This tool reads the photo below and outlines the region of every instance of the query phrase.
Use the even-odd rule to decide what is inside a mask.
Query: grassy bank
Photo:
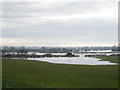
[[[101,59],[100,61],[110,61],[112,63],[118,63],[118,58],[120,58],[120,56],[99,56],[101,57],[97,57]]]
[[[20,60],[4,59],[3,62],[3,88],[41,88],[116,88],[118,83],[117,73],[118,69],[116,65],[111,66],[107,65],[98,66],[82,65],[73,65],[53,64],[45,62],[35,61]]]

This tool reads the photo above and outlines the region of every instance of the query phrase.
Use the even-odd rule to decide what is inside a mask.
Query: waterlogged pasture
[[[33,60],[27,60],[3,59],[3,88],[117,88],[118,86],[118,65],[84,65],[58,64],[44,62]],[[110,57],[106,59],[109,60],[112,58],[113,61],[117,57]],[[102,58],[101,56],[100,58]]]

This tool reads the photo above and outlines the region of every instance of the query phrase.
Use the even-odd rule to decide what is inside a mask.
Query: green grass
[[[118,63],[118,58],[120,58],[119,56],[99,56],[101,57],[97,57],[101,59],[100,61],[110,61],[112,63]]]
[[[6,60],[4,58],[3,63],[3,88],[117,88],[118,83],[118,69],[117,65],[111,65],[113,66],[107,65],[96,66],[84,65],[73,65],[57,64],[53,64],[45,62],[36,61],[18,60],[11,60],[13,59]]]

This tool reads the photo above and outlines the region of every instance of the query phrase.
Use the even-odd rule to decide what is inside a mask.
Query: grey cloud
[[[39,38],[50,38],[48,37],[57,38],[67,38],[72,39],[77,38],[80,40],[94,41],[97,42],[97,41],[110,42],[116,41],[117,35],[117,20],[114,19],[116,18],[111,18],[107,17],[103,18],[94,18],[88,19],[80,18],[76,18],[69,21],[56,20],[52,19],[45,21],[36,17],[36,15],[42,16],[46,15],[67,14],[68,16],[74,13],[82,13],[80,14],[91,12],[101,11],[105,9],[114,7],[114,4],[96,3],[85,3],[71,2],[68,2],[64,3],[50,3],[46,4],[42,3],[4,3],[3,8],[3,22],[7,23],[6,24],[6,25],[3,29],[3,37],[6,38],[34,38],[39,40]]]
[[[3,12],[4,16],[2,17],[9,18],[19,18],[26,17],[24,18],[31,17],[32,17],[32,14],[37,13],[40,15],[49,14],[60,14],[64,13],[65,15],[65,13],[69,14],[74,13],[84,13],[94,11],[103,10],[104,7],[107,7],[106,4],[102,3],[94,3],[88,2],[90,3],[73,2],[67,2],[63,3],[61,2],[49,4],[37,3],[15,3],[11,2],[13,3],[4,3],[3,6]],[[108,5],[109,9],[111,6],[111,8],[115,6],[114,4],[109,3]]]

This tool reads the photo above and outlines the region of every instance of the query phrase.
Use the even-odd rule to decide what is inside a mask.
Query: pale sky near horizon
[[[2,41],[3,39],[3,45],[14,46],[58,46],[62,47],[62,46],[66,47],[73,46],[71,47],[80,46],[110,46],[117,45],[118,41],[118,5],[117,3],[109,2],[63,2],[57,2],[54,0],[52,0],[52,3],[47,0],[44,2],[3,2],[2,9],[2,17],[3,21],[2,26],[3,26],[3,30],[2,34],[3,36]]]

